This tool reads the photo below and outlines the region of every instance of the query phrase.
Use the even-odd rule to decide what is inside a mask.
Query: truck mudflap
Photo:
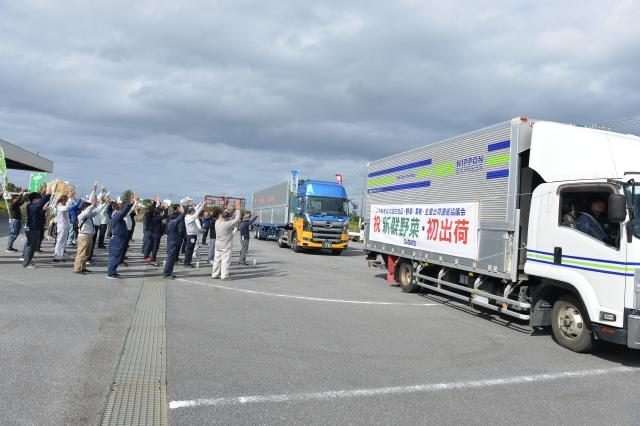
[[[640,349],[640,315],[636,314],[632,314],[628,316],[628,326],[627,339],[626,343],[629,348],[636,349]]]

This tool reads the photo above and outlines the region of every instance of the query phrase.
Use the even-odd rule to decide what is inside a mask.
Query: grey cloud
[[[121,187],[136,184],[161,193],[217,191],[247,195],[263,183],[277,182],[295,167],[331,178],[337,170],[344,173],[353,192],[359,191],[366,161],[523,114],[541,118],[588,124],[636,114],[640,105],[639,10],[632,0],[604,5],[600,2],[414,2],[253,2],[243,1],[197,2],[64,2],[64,8],[54,2],[23,2],[0,4],[0,24],[4,30],[0,50],[0,137],[49,155],[68,179],[90,181],[94,174]]]

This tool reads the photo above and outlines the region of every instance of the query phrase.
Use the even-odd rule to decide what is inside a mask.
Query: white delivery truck
[[[640,142],[639,137],[595,129],[519,117],[513,120],[368,163],[366,251],[370,264],[380,263],[380,255],[388,269],[388,276],[408,292],[422,288],[528,322],[533,327],[551,327],[557,343],[577,352],[589,352],[595,338],[640,349]]]

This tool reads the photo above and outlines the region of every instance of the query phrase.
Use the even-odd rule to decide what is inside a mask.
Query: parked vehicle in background
[[[348,200],[345,188],[339,183],[313,180],[298,180],[295,174],[290,180],[258,191],[253,194],[252,211],[259,216],[254,226],[254,234],[257,239],[275,239],[280,247],[289,247],[296,252],[308,249],[330,249],[334,255],[339,255],[348,246]]]
[[[640,220],[638,200],[640,173],[640,138],[606,131],[519,117],[513,120],[372,162],[368,166],[366,250],[370,264],[378,264],[379,255],[388,269],[388,279],[398,283],[406,293],[422,288],[527,322],[532,326],[551,327],[556,341],[561,345],[577,352],[589,352],[596,338],[640,349]]]

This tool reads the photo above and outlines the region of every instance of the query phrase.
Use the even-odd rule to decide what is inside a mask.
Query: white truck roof
[[[640,137],[596,129],[543,121],[538,121],[533,124],[529,165],[547,182],[570,180],[603,179],[610,178],[622,178],[625,172],[640,171]]]

